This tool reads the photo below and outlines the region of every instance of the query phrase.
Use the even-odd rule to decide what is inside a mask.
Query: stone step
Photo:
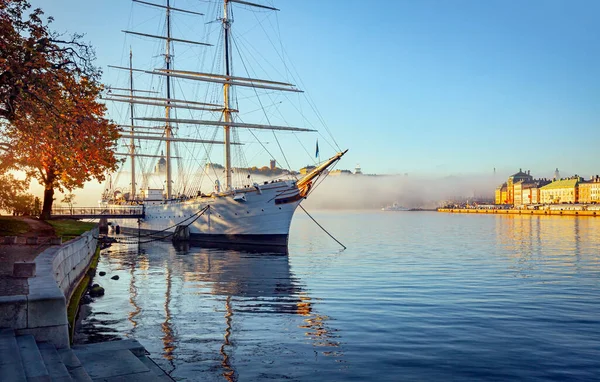
[[[13,329],[0,329],[0,381],[5,381],[26,382],[27,380],[19,350],[18,344]]]
[[[123,340],[100,343],[83,345],[79,345],[72,348],[74,354],[80,361],[83,367],[94,381],[129,382],[168,382],[173,380],[150,359],[146,357],[146,352],[143,346],[137,340]]]
[[[69,372],[63,362],[54,345],[47,343],[42,342],[37,344],[47,369],[51,379],[54,382],[71,382],[72,380],[71,376]]]
[[[63,363],[66,367],[70,374],[73,381],[80,382],[92,382],[92,380],[87,373],[83,367],[80,361],[75,354],[72,349],[66,348],[58,350],[58,351]]]
[[[51,379],[41,354],[34,338],[32,335],[22,335],[16,337],[16,339],[20,354],[24,371],[28,381],[33,380],[37,381],[51,382]]]
[[[151,358],[144,356],[138,357],[139,360],[145,365],[146,365],[153,374],[157,376],[159,381],[167,382],[171,382],[174,381],[171,377],[164,372]]]
[[[131,339],[127,339],[125,340],[111,341],[105,342],[80,345],[73,346],[72,348],[76,355],[79,355],[79,353],[105,351],[128,350],[136,356],[142,356],[146,354],[146,350],[137,340]]]
[[[146,376],[150,370],[132,353],[128,350],[122,349],[120,350],[86,351],[74,351],[76,355],[89,375],[94,380],[106,380],[115,381],[119,379],[131,381],[135,379],[136,374],[143,374]],[[143,379],[148,381],[153,379]]]

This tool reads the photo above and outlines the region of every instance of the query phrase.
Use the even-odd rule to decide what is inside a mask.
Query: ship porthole
[[[283,208],[279,207],[279,211],[280,210]]]

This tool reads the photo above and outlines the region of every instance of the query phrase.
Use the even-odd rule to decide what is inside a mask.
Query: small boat
[[[387,206],[382,208],[381,210],[384,211],[408,211],[411,209],[402,206],[397,203],[393,203],[391,206]]]

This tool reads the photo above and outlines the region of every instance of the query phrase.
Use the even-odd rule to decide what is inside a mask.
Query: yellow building
[[[580,182],[580,178],[576,178],[572,179],[568,179],[555,181],[540,188],[540,203],[545,204],[570,203],[578,203],[579,199],[578,186]]]
[[[583,181],[578,184],[579,191],[579,202],[582,203],[586,204],[587,203],[591,203],[591,189],[592,183],[588,181]]]
[[[522,195],[522,205],[528,205],[536,203],[533,200],[535,195],[535,199],[538,200],[537,195],[534,194],[537,192],[535,191],[539,189],[533,185],[527,184],[529,185],[524,185],[521,195]]]
[[[522,181],[527,182],[533,182],[533,177],[529,174],[529,170],[526,174],[521,168],[518,172],[510,176],[507,181],[507,201],[505,204],[515,204],[514,195],[514,187],[515,183]]]
[[[496,188],[495,193],[495,204],[497,205],[506,204],[507,202],[507,185],[508,184],[504,183],[502,185]]]
[[[596,176],[592,181],[590,188],[590,203],[600,203],[600,177]]]
[[[600,203],[600,176],[594,176],[590,181],[580,182],[579,185],[579,203]]]
[[[496,188],[495,197],[495,204],[515,204],[515,184],[522,183],[533,183],[533,179],[528,170],[526,174],[521,168],[518,172],[512,175],[508,178],[507,182],[503,184]],[[517,201],[519,205],[523,203],[522,202],[521,189],[518,189]]]
[[[517,185],[515,185],[515,206],[519,205],[523,205],[540,204],[540,188],[545,185],[550,183],[550,181],[544,179],[540,179],[530,183],[521,182],[519,185],[521,189],[520,196],[521,204],[517,204],[517,195],[519,194],[517,191]]]
[[[336,169],[329,172],[329,175],[337,176],[344,175],[352,175],[352,172],[348,170],[344,170]]]
[[[540,204],[540,198],[541,200],[540,193],[540,188],[549,183],[549,181],[546,181],[542,183],[537,183],[537,184],[529,188],[529,189],[525,191],[528,192],[528,197],[531,201],[530,204]]]
[[[592,183],[590,193],[590,197],[591,203],[600,203],[600,179],[597,181]]]
[[[306,167],[302,168],[299,170],[300,174],[305,175],[310,172],[316,168],[316,166],[308,165]]]
[[[523,190],[526,185],[523,181],[518,181],[513,184],[513,205],[516,206],[520,206],[524,204],[523,199]]]
[[[507,204],[508,202],[508,190],[506,187],[501,193],[501,197],[504,202],[501,204]]]

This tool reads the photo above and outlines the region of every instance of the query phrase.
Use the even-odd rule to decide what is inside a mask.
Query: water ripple
[[[152,353],[153,358],[177,380],[237,381],[274,380],[314,381],[481,380],[600,380],[600,219],[535,216],[496,216],[398,212],[321,212],[313,215],[349,248],[344,252],[305,217],[296,216],[292,226],[289,257],[196,248],[177,249],[168,243],[156,243],[148,247],[114,246],[103,252],[98,269],[108,274],[95,280],[106,288],[106,295],[85,306],[76,337],[79,342],[135,337]],[[117,273],[119,280],[108,279]]]

